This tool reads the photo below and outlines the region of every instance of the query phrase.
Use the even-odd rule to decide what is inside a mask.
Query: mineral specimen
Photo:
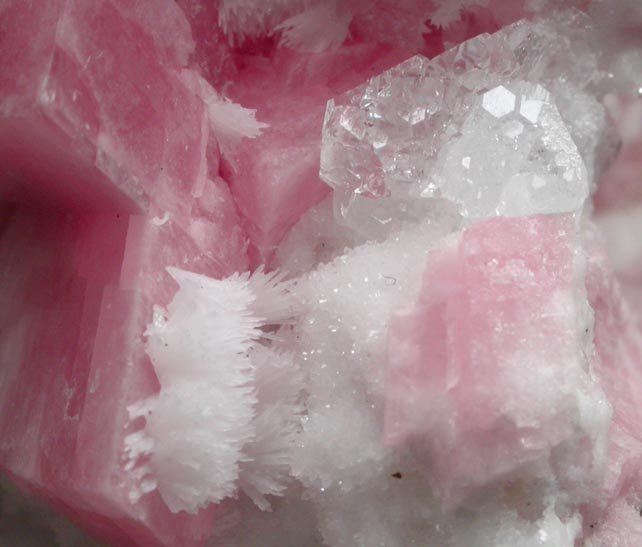
[[[640,202],[642,17],[637,0],[419,0],[41,0],[0,2],[0,469],[22,489],[40,497],[110,546],[253,546],[637,547],[642,536],[642,435],[639,391],[642,383],[642,206]],[[0,543],[21,546],[15,535],[26,510],[7,493],[0,508]],[[46,515],[30,540],[77,547],[76,536]]]

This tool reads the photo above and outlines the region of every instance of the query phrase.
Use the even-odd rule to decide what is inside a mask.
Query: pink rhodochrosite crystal
[[[180,266],[217,277],[247,268],[247,242],[226,184],[218,176],[219,149],[238,138],[238,120],[248,118],[244,110],[229,115],[225,109],[235,106],[218,97],[185,66],[193,46],[189,25],[180,9],[171,1],[150,17],[159,5],[121,2],[71,2],[9,3],[0,10],[0,51],[4,73],[0,88],[1,196],[10,202],[2,207],[1,231],[4,305],[1,313],[3,425],[0,454],[1,465],[17,482],[47,498],[98,535],[118,545],[200,545],[211,535],[213,520],[211,506],[197,515],[173,514],[160,497],[151,491],[139,468],[126,468],[125,437],[141,427],[131,422],[125,407],[157,392],[158,384],[143,348],[143,335],[155,304],[166,305],[176,288],[165,267]],[[24,28],[32,28],[38,39],[24,42]],[[223,132],[220,120],[229,120]]]
[[[154,393],[158,385],[142,348],[142,335],[151,317],[151,306],[173,292],[172,281],[164,278],[166,264],[184,264],[216,276],[227,272],[195,246],[192,239],[169,223],[161,227],[140,216],[118,218],[114,215],[73,215],[15,208],[3,210],[1,257],[6,280],[0,323],[2,327],[2,435],[0,454],[3,469],[22,485],[50,500],[94,533],[118,545],[197,544],[211,533],[211,510],[196,517],[172,514],[155,493],[137,502],[131,495],[142,487],[135,470],[125,470],[124,438],[132,429],[125,406]],[[163,256],[146,251],[163,248]],[[216,230],[232,230],[221,223]]]
[[[606,432],[611,409],[593,376],[590,311],[582,285],[584,267],[577,227],[572,215],[488,220],[468,228],[452,245],[429,253],[418,300],[413,306],[394,314],[389,330],[386,414],[386,440],[393,444],[410,442],[428,450],[431,477],[447,504],[453,505],[479,487],[498,479],[518,475],[521,481],[531,475],[585,491],[597,485],[604,467]]]
[[[642,14],[638,0],[18,0],[0,0],[0,470],[0,545],[81,547],[67,524],[20,501],[4,485],[5,478],[70,518],[98,540],[117,547],[374,547],[640,547],[642,499],[642,174]]]
[[[67,208],[120,211],[135,210],[147,206],[153,186],[156,202],[165,206],[172,203],[172,191],[193,187],[206,170],[202,159],[204,109],[181,81],[180,70],[193,46],[188,26],[181,11],[171,2],[167,2],[155,26],[143,17],[144,5],[113,2],[76,2],[72,0],[28,3],[10,2],[1,12],[3,74],[0,102],[3,166],[11,175],[3,178],[2,196],[11,200],[35,198]],[[24,42],[24,28],[33,28],[38,40]],[[117,44],[112,39],[115,34],[122,36]],[[131,47],[140,52],[131,56]]]

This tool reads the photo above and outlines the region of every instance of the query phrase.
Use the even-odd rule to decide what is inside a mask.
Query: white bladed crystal
[[[571,46],[545,26],[526,22],[520,22],[491,35],[481,35],[431,60],[417,55],[328,103],[324,124],[320,177],[334,189],[335,212],[338,220],[374,239],[381,238],[407,221],[413,222],[439,214],[458,215],[473,220],[497,215],[510,216],[572,212],[581,210],[590,192],[589,174],[574,139],[579,127],[568,127],[574,122],[561,114],[557,106],[557,83],[550,77],[554,54]],[[566,110],[574,111],[567,97],[559,94]],[[592,151],[586,145],[585,160],[592,163]]]

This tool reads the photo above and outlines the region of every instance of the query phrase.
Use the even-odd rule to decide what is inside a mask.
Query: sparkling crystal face
[[[511,113],[515,108],[516,99],[514,94],[505,87],[501,85],[483,94],[482,107],[491,115],[497,118],[501,118]]]
[[[366,84],[328,103],[324,126],[320,177],[334,189],[335,209],[339,220],[375,238],[383,236],[405,221],[414,221],[444,210],[445,201],[451,204],[450,213],[472,219],[488,217],[578,211],[589,194],[588,178],[582,158],[557,107],[553,96],[542,82],[549,83],[542,75],[550,60],[543,54],[542,41],[548,39],[524,22],[492,35],[481,35],[432,60],[417,56],[373,78]]]
[[[496,87],[483,94],[481,100],[474,103],[458,134],[445,143],[438,156],[433,173],[440,195],[458,204],[460,213],[465,217],[478,218],[493,216],[511,216],[572,211],[580,208],[588,193],[587,177],[582,160],[549,94],[543,87],[525,82],[516,82]]]

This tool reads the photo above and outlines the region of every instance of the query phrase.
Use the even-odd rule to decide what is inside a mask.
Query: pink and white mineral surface
[[[640,547],[642,543],[642,3],[634,0],[0,0],[0,462],[4,491],[0,500],[0,545],[81,547],[95,540],[116,547],[315,547]]]

